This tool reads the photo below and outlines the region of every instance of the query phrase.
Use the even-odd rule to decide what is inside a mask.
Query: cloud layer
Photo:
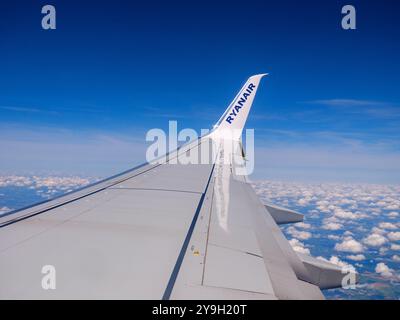
[[[328,183],[296,183],[266,180],[268,181],[254,181],[253,186],[261,199],[266,203],[271,203],[297,210],[305,215],[305,221],[299,225],[295,224],[282,227],[294,250],[341,264],[352,265],[361,273],[368,284],[369,291],[364,291],[368,294],[374,294],[379,286],[372,284],[382,283],[395,289],[400,285],[400,221],[399,217],[400,205],[400,185]],[[347,296],[349,292],[342,291],[342,295]],[[400,298],[400,291],[394,295]]]

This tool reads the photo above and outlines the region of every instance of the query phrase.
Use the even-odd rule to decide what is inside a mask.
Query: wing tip
[[[256,74],[251,76],[250,78],[262,78],[269,75],[269,73],[263,73],[261,74]]]

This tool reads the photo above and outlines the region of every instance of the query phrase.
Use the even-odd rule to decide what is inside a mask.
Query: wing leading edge
[[[263,73],[250,77],[209,134],[176,150],[160,163],[149,163],[61,197],[0,217],[0,298],[5,299],[255,299],[323,299],[320,288],[335,287],[341,278],[338,274],[340,270],[332,264],[319,262],[312,258],[299,255],[294,252],[278,227],[276,221],[294,222],[301,218],[299,214],[276,207],[265,207],[258,198],[241,171],[245,163],[240,138]],[[205,145],[213,147],[213,159],[207,164],[181,164],[173,160],[189,153],[200,151]],[[43,289],[43,266],[54,266],[56,278],[56,289]]]

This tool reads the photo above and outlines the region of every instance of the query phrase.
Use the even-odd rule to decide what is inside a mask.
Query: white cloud
[[[396,251],[400,251],[400,245],[396,244],[392,244],[390,248],[391,250]]]
[[[383,222],[379,224],[379,228],[383,229],[387,229],[392,230],[397,229],[397,226],[392,223],[388,222]]]
[[[346,219],[354,220],[359,218],[360,217],[356,214],[350,211],[346,211],[340,208],[335,210],[334,215],[339,218]]]
[[[341,260],[336,256],[331,256],[331,258],[329,260],[321,256],[318,256],[317,259],[329,262],[343,268],[344,267],[348,268],[352,270],[355,270],[353,266],[352,265],[345,262]]]
[[[389,232],[387,236],[388,236],[388,238],[392,241],[399,241],[400,239],[400,232]]]
[[[337,243],[335,246],[335,250],[339,251],[355,253],[359,253],[364,251],[364,248],[362,244],[351,237],[346,237],[341,243]]]
[[[302,222],[298,222],[300,223],[296,223],[295,226],[299,228],[305,229],[309,229],[311,228],[311,224],[306,223]]]
[[[297,203],[301,206],[305,206],[309,203],[310,199],[308,198],[302,198],[298,200]]]
[[[347,258],[351,260],[357,261],[361,261],[366,259],[364,255],[362,254],[358,254],[356,255],[348,255]]]
[[[393,255],[392,260],[396,262],[400,262],[400,256],[398,255]]]
[[[357,231],[363,233],[363,232],[367,232],[369,230],[367,229],[363,226],[358,226],[356,229]]]
[[[323,200],[321,200],[316,202],[317,208],[320,212],[327,213],[329,213],[330,212],[332,208],[329,202],[330,201]]]
[[[340,200],[339,199],[338,203],[344,205],[348,204],[351,205],[355,205],[356,203],[356,201],[352,199],[349,199],[345,198]]]
[[[5,206],[4,207],[0,207],[0,215],[5,213],[11,211],[11,209]]]
[[[312,237],[312,235],[310,232],[304,231],[300,231],[298,230],[294,227],[289,227],[286,232],[295,238],[302,240],[306,240]]]
[[[393,275],[393,270],[388,267],[385,263],[381,262],[376,265],[375,272],[379,274],[384,277],[392,277]]]
[[[343,226],[342,224],[331,222],[327,222],[322,225],[322,229],[329,230],[338,230],[342,228]]]
[[[382,235],[377,233],[374,233],[363,239],[363,242],[367,245],[373,247],[377,247],[381,246],[386,243],[387,239],[383,236]]]
[[[298,252],[301,253],[310,255],[310,250],[308,248],[307,249],[303,243],[296,239],[292,239],[290,240],[289,241],[290,245],[292,246],[293,250]]]
[[[384,208],[387,210],[396,210],[400,209],[400,206],[397,204],[391,204],[387,206]]]
[[[368,100],[346,99],[340,99],[337,98],[335,99],[317,100],[307,101],[308,103],[315,104],[325,105],[330,106],[351,107],[363,107],[363,108],[371,106],[374,107],[386,107],[389,105],[387,102],[379,101]],[[369,110],[364,110],[362,111],[366,112]]]
[[[383,235],[387,232],[386,231],[382,229],[375,227],[373,227],[371,231],[373,233]]]
[[[386,215],[389,217],[393,219],[394,218],[398,217],[399,215],[399,213],[393,211],[391,212],[390,212]]]
[[[32,187],[33,189],[46,188],[50,189],[69,190],[69,189],[89,184],[91,181],[90,179],[77,176],[68,177],[48,176],[35,176],[37,175],[29,176],[24,176],[10,175],[8,176],[0,176],[0,187],[14,186],[19,187]]]

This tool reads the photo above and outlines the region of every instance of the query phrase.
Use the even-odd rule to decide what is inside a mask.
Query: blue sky
[[[145,135],[150,128],[167,128],[169,120],[178,120],[178,128],[209,128],[214,124],[249,75],[266,72],[271,75],[264,80],[255,101],[247,126],[256,130],[256,169],[253,177],[286,180],[397,183],[400,177],[400,62],[400,43],[399,4],[395,1],[333,1],[255,1],[248,3],[229,1],[179,1],[138,3],[129,1],[51,1],[57,11],[57,29],[49,32],[41,29],[41,8],[46,1],[4,1],[0,8],[0,136],[0,172],[86,174],[103,176],[123,170],[144,160],[146,146]],[[345,31],[340,26],[342,5],[352,3],[357,9],[357,30]]]

